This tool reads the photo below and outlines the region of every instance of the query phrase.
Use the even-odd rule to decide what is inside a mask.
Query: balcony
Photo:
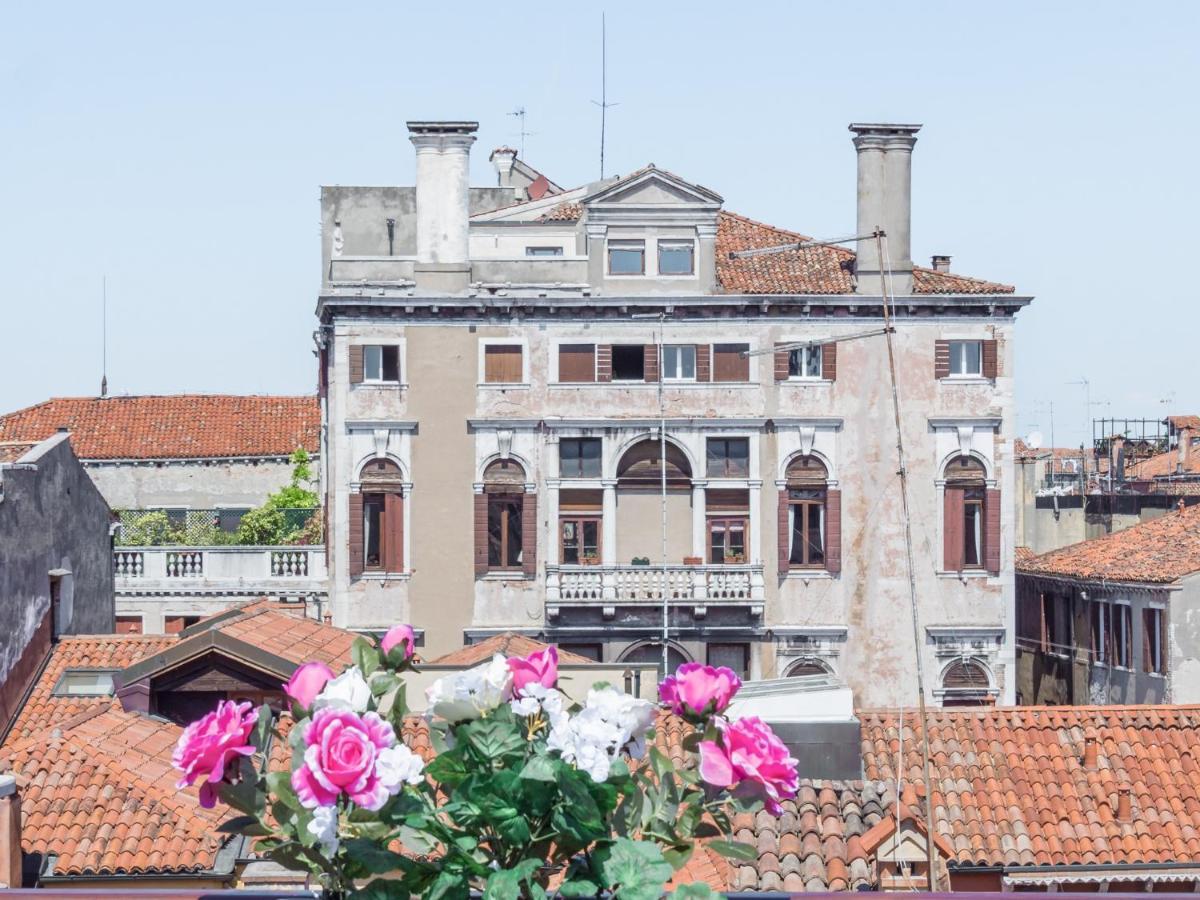
[[[317,545],[283,546],[220,546],[198,547],[173,545],[169,546],[128,546],[116,548],[113,553],[115,584],[118,594],[148,595],[181,593],[200,594],[246,593],[281,594],[325,593],[327,577],[324,547]]]
[[[661,604],[665,598],[668,602],[683,604],[762,604],[764,597],[764,568],[761,563],[741,565],[629,565],[546,566],[546,601],[548,606],[608,603],[631,604]]]

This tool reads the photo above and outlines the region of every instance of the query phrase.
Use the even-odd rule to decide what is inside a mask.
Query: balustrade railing
[[[761,601],[764,595],[763,565],[635,566],[548,566],[546,576],[547,602],[581,603],[606,601],[631,603],[673,601],[687,602],[706,601],[737,602]]]
[[[286,551],[271,551],[270,560],[270,569],[272,577],[307,577],[309,573],[309,551]]]
[[[116,548],[113,552],[113,569],[118,582],[136,578],[139,591],[144,591],[154,582],[202,581],[207,585],[236,585],[242,587],[259,582],[322,582],[326,577],[324,552],[320,546],[283,547],[258,547],[224,546],[189,548],[151,546],[134,548]]]
[[[204,569],[204,554],[200,551],[172,551],[166,553],[166,577],[171,578],[181,578],[202,577]]]
[[[144,552],[140,551],[115,550],[114,555],[114,573],[117,577],[136,578],[143,576],[145,567]]]

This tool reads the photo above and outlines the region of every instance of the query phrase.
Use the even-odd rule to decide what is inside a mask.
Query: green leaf
[[[437,848],[438,844],[436,840],[425,831],[416,829],[403,824],[399,829],[399,836],[402,846],[418,855],[427,855],[433,853]]]
[[[425,773],[437,783],[451,787],[456,787],[468,778],[468,771],[460,756],[453,752],[447,752],[437,756],[425,767]]]
[[[742,861],[753,861],[757,859],[757,849],[752,845],[746,843],[727,840],[713,840],[705,844],[708,848],[721,855],[731,859]]]
[[[475,752],[481,759],[491,762],[524,749],[526,741],[517,724],[511,720],[497,717],[477,720],[459,729],[458,734]]]
[[[382,874],[396,871],[404,858],[386,848],[386,841],[363,838],[353,838],[343,842],[342,846],[345,850],[347,858],[354,863],[365,872],[371,874]]]
[[[375,670],[379,668],[380,658],[378,650],[363,637],[357,637],[353,643],[351,649],[351,654],[354,664],[358,666],[365,678],[369,678]]]
[[[611,846],[602,849],[595,854],[602,879],[609,886],[615,889],[616,896],[622,900],[658,900],[666,883],[674,873],[673,866],[665,859],[661,850],[656,844],[619,837]]]
[[[389,879],[376,879],[355,891],[352,896],[357,900],[408,900],[411,895],[410,891],[405,887],[403,882]]]
[[[694,849],[694,845],[689,845],[681,849],[677,848],[665,848],[662,850],[664,858],[668,861],[676,872],[680,870],[687,862],[693,854]]]
[[[530,877],[539,867],[541,860],[537,859],[525,859],[512,868],[496,870],[489,875],[483,896],[484,900],[517,900],[521,893],[521,884],[528,881]]]
[[[310,872],[320,874],[325,869],[325,862],[317,852],[294,841],[290,841],[281,844],[267,851],[268,857],[290,871]]]
[[[445,870],[439,875],[430,886],[425,896],[425,900],[465,900],[469,895],[469,883],[467,878],[463,873]]]
[[[689,884],[681,885],[668,896],[671,900],[715,900],[724,896],[715,891],[707,884],[703,882],[694,882]]]
[[[262,809],[265,798],[258,790],[254,780],[244,779],[236,785],[221,783],[218,789],[218,795],[222,802],[239,811],[251,815],[255,815]]]
[[[564,881],[557,892],[562,896],[570,898],[583,897],[595,897],[601,893],[602,887],[598,882],[581,875]]]
[[[521,779],[551,782],[555,781],[559,766],[558,762],[550,757],[541,755],[534,755],[526,763],[519,774]]]
[[[607,829],[603,823],[599,808],[582,779],[590,779],[589,775],[564,766],[559,772],[557,782],[564,799],[563,805],[555,810],[552,817],[552,824],[561,834],[570,838],[581,848],[607,835]]]
[[[270,706],[265,703],[258,709],[258,717],[251,734],[251,742],[257,752],[263,752],[267,746],[271,733],[274,720],[273,712]]]
[[[699,753],[699,746],[703,739],[703,735],[699,732],[692,732],[683,737],[682,744],[683,750],[693,753]]]
[[[281,802],[290,808],[296,810],[300,809],[301,805],[291,784],[290,772],[273,771],[267,774],[265,779],[267,791]]]
[[[513,845],[522,846],[528,843],[532,837],[528,823],[523,817],[516,815],[497,824],[496,829],[503,839]]]
[[[273,833],[254,816],[244,815],[234,817],[223,822],[218,826],[217,831],[222,833],[239,834],[254,836],[267,836]]]
[[[652,768],[656,776],[661,780],[666,779],[674,770],[674,765],[671,760],[656,747],[651,746],[649,751],[650,759]]]

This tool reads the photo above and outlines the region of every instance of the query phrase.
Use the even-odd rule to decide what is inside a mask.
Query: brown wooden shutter
[[[349,508],[348,549],[350,578],[357,578],[362,575],[364,568],[363,502],[363,496],[359,493],[352,493],[349,498]]]
[[[712,346],[712,380],[716,382],[744,382],[749,380],[749,357],[741,355],[750,348],[748,344],[717,344]]]
[[[527,493],[522,498],[521,524],[522,532],[522,564],[523,574],[528,578],[536,577],[537,565],[536,551],[537,545],[537,493]]]
[[[789,559],[790,553],[789,502],[789,491],[785,488],[779,491],[777,539],[778,561],[778,571],[781,576],[786,576],[790,567]]]
[[[837,361],[837,342],[830,342],[822,345],[822,379],[832,381],[836,379]]]
[[[403,520],[404,522],[403,497],[401,493],[390,493],[385,495],[384,528],[383,540],[385,557],[384,562],[386,572],[404,572],[404,556],[403,551],[404,541]]]
[[[950,342],[947,340],[937,340],[935,343],[935,378],[940,379],[949,377],[950,373]]]
[[[660,371],[658,353],[658,346],[655,344],[646,344],[643,349],[644,367],[644,382],[657,382],[660,377]]]
[[[826,546],[825,550],[826,568],[830,573],[841,573],[841,534],[842,528],[841,505],[841,492],[837,489],[827,490],[826,511]]]
[[[488,570],[488,497],[486,493],[476,493],[474,497],[474,515],[473,519],[474,539],[474,569],[476,576],[486,574]]]
[[[984,540],[985,566],[986,570],[993,575],[998,574],[1000,570],[1001,530],[1001,493],[999,489],[990,489],[986,491],[984,512],[985,520]]]
[[[519,383],[522,379],[522,362],[523,348],[519,345],[488,345],[484,347],[485,364],[484,379],[485,383]]]
[[[582,382],[589,383],[597,380],[596,349],[594,345],[588,344],[564,344],[559,346],[559,382],[569,383],[574,382]]]
[[[1153,671],[1151,655],[1151,644],[1150,635],[1153,628],[1153,623],[1154,619],[1151,609],[1147,608],[1142,610],[1142,671],[1148,673]]]
[[[995,340],[985,340],[981,342],[982,346],[982,376],[989,379],[995,379],[998,374],[998,342]]]
[[[709,382],[713,380],[712,373],[712,346],[708,344],[696,345],[696,380],[699,382]]]
[[[596,345],[595,349],[594,380],[598,382],[612,382],[612,345]]]
[[[327,369],[329,356],[327,348],[323,347],[318,350],[318,369],[317,392],[319,398],[326,398],[328,391],[328,373]]]
[[[364,349],[362,345],[352,344],[349,347],[349,371],[350,383],[357,384],[364,382]]]
[[[781,345],[777,343],[774,355],[774,380],[778,382],[786,381],[789,376],[789,351],[778,349]]]
[[[945,571],[961,571],[963,567],[963,535],[964,493],[961,488],[945,487],[943,520],[944,544],[944,559],[943,563]]]

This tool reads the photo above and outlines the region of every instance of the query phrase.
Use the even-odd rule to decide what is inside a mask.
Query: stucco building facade
[[[880,272],[889,269],[902,432],[906,447],[923,657],[930,697],[947,703],[1012,701],[1013,567],[1013,323],[1028,299],[1007,286],[952,274],[944,256],[929,268],[912,265],[909,235],[910,164],[918,126],[856,125],[859,233],[887,232],[884,266],[874,242],[792,247],[804,237],[727,212],[718,193],[657,167],[566,191],[526,166],[517,184],[513,150],[493,152],[498,187],[469,188],[466,175],[474,122],[409,123],[418,159],[416,188],[324,188],[319,347],[329,525],[330,599],[335,624],[372,630],[403,619],[423,628],[431,653],[508,629],[534,634],[604,661],[661,659],[664,621],[672,664],[689,658],[731,665],[752,678],[829,671],[849,681],[862,705],[911,702],[916,674]]]

